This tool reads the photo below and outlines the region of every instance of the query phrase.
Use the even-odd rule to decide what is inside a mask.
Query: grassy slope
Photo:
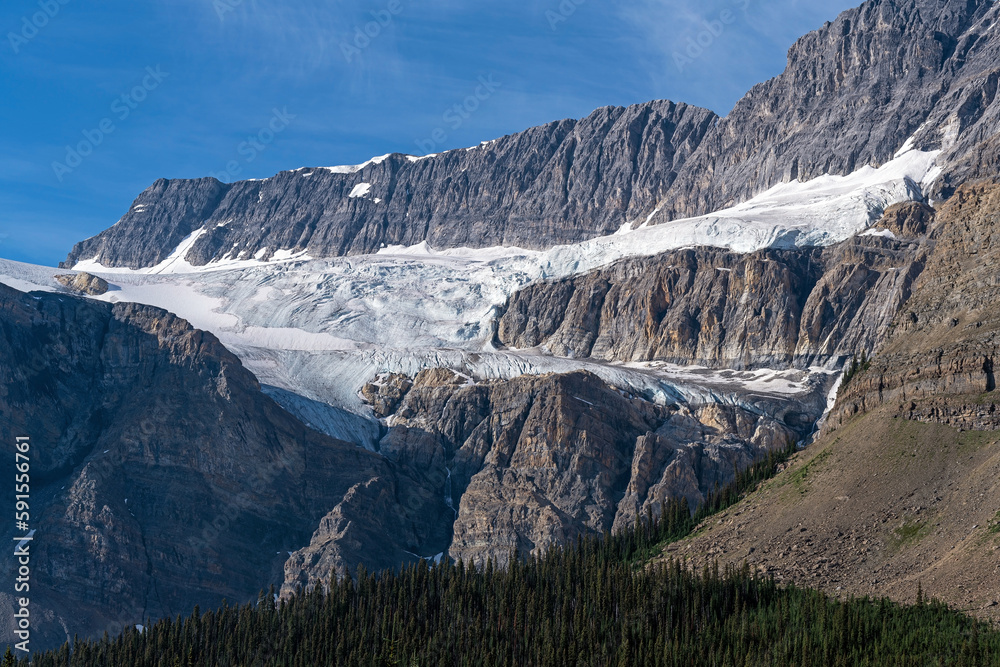
[[[1000,432],[961,432],[944,425],[913,422],[893,417],[887,409],[858,417],[795,457],[789,468],[734,507],[708,520],[691,538],[667,547],[666,554],[690,557],[698,567],[709,559],[738,565],[745,560],[782,580],[813,586],[837,595],[887,595],[902,602],[914,602],[919,582],[926,594],[982,617],[1000,620],[1000,475]]]

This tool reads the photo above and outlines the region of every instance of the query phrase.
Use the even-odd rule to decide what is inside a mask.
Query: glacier
[[[269,394],[300,419],[327,433],[373,449],[381,431],[357,392],[368,382],[386,373],[414,374],[429,367],[451,367],[479,380],[512,378],[519,375],[589,370],[614,386],[662,403],[729,403],[763,414],[776,410],[776,398],[823,403],[839,373],[834,370],[733,372],[655,364],[614,364],[547,356],[536,350],[495,350],[492,343],[498,312],[513,293],[536,282],[580,275],[630,257],[651,256],[670,250],[699,246],[721,247],[742,253],[768,248],[827,246],[868,231],[888,207],[899,202],[924,200],[923,190],[938,176],[937,153],[909,149],[880,167],[865,167],[849,176],[828,176],[780,184],[743,203],[704,216],[657,223],[658,210],[608,236],[539,251],[511,247],[434,249],[423,243],[410,247],[389,247],[371,255],[314,260],[301,250],[282,249],[247,260],[229,259],[193,267],[184,257],[206,228],[193,232],[158,266],[137,270],[107,268],[90,259],[73,267],[105,278],[112,288],[98,300],[136,302],[161,307],[218,336],[266,386]],[[0,260],[0,281],[21,290],[61,290],[52,277],[67,271]]]

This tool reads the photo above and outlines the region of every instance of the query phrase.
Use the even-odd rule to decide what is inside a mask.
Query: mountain
[[[901,233],[897,236],[858,236],[824,250],[763,250],[743,255],[712,249],[674,251],[650,258],[623,261],[582,276],[536,284],[513,294],[498,322],[497,342],[516,348],[538,347],[560,356],[588,357],[609,361],[629,362],[660,361],[724,368],[808,367],[837,363],[862,352],[871,353],[880,342],[893,315],[909,295],[913,280],[919,273],[920,237]],[[924,211],[923,204],[909,204],[891,209],[888,216],[907,216],[906,209]]]
[[[1000,12],[990,0],[874,0],[841,14],[836,20],[798,40],[789,50],[787,67],[780,76],[754,87],[717,126],[678,175],[662,213],[666,219],[723,208],[779,183],[797,179],[809,180],[825,174],[848,174],[868,165],[885,164],[905,145],[924,150],[941,150],[942,177],[934,186],[932,197],[946,195],[955,184],[994,173],[997,162],[996,128],[999,113],[993,104],[997,90],[1000,39],[995,31]]]
[[[789,469],[743,502],[710,522],[700,536],[671,548],[670,554],[687,556],[695,562],[747,563],[784,581],[817,587],[839,595],[885,595],[912,603],[920,591],[959,608],[993,620],[1000,619],[1000,582],[997,556],[1000,545],[1000,396],[996,386],[995,364],[1000,355],[1000,319],[995,305],[1000,287],[1000,182],[990,181],[961,186],[950,200],[938,209],[928,231],[934,242],[925,248],[924,269],[907,301],[889,327],[889,336],[873,358],[858,366],[846,380],[822,435]]]
[[[362,560],[374,567],[391,567],[410,558],[405,551],[445,547],[447,523],[436,529],[425,525],[446,510],[440,497],[428,495],[407,479],[406,471],[367,451],[310,430],[261,393],[258,381],[216,339],[163,310],[134,304],[107,305],[67,295],[25,294],[0,284],[0,379],[0,431],[8,438],[31,436],[31,526],[38,532],[32,547],[31,609],[37,645],[59,644],[76,633],[92,636],[191,610],[193,605],[247,598],[276,580],[289,552],[301,546],[330,507],[346,504],[358,480],[372,480],[391,489],[395,502],[376,540],[369,541],[363,554],[349,553],[334,564],[353,570]],[[349,513],[355,522],[371,522],[373,507],[352,506]],[[14,579],[16,561],[4,559],[3,570]],[[10,615],[1,628],[5,635],[13,631],[14,618]],[[15,527],[9,524],[2,535],[10,543]],[[7,591],[2,603],[13,605]],[[425,541],[412,540],[417,531]]]
[[[753,89],[726,118],[669,101],[600,110],[582,121],[562,121],[468,149],[420,158],[393,154],[358,166],[292,170],[260,182],[157,181],[115,226],[75,247],[62,270],[0,262],[0,428],[5,439],[28,433],[37,444],[36,485],[40,554],[37,607],[45,643],[230,601],[251,602],[272,584],[288,600],[299,587],[328,587],[331,577],[428,560],[507,564],[512,549],[535,556],[580,537],[624,530],[682,497],[692,509],[768,454],[817,440],[791,468],[676,550],[701,560],[739,556],[786,579],[907,598],[915,577],[941,570],[934,593],[963,605],[955,575],[989,593],[995,485],[992,433],[996,431],[996,184],[977,177],[996,176],[996,5],[980,0],[872,0],[795,43],[784,74]],[[953,490],[931,524],[923,514],[947,483]],[[948,541],[965,534],[964,552],[947,551]]]
[[[989,0],[872,0],[799,40],[790,50],[785,73],[752,89],[724,119],[702,109],[665,102],[601,109],[582,121],[561,121],[471,148],[423,158],[394,154],[354,167],[299,169],[264,180],[224,184],[212,179],[156,181],[113,228],[76,245],[62,266],[93,260],[107,267],[144,268],[162,263],[190,234],[200,233],[184,255],[195,267],[228,259],[266,258],[304,252],[315,258],[372,253],[386,246],[426,243],[435,248],[507,246],[545,248],[610,234],[628,223],[659,223],[709,213],[745,201],[780,183],[832,174],[845,175],[890,161],[904,146],[941,153],[942,176],[931,186],[936,196],[950,192],[957,183],[990,174],[1000,158],[995,133],[998,112],[992,106],[1000,76],[995,4]]]
[[[860,667],[901,663],[932,664],[947,657],[957,664],[992,665],[1000,661],[1000,630],[934,601],[906,606],[868,598],[838,600],[809,589],[782,586],[745,568],[705,569],[700,575],[687,570],[680,561],[643,566],[650,545],[689,533],[693,525],[686,506],[674,502],[660,520],[630,526],[616,534],[592,537],[503,568],[423,564],[377,575],[359,570],[356,581],[347,578],[331,583],[329,590],[297,594],[279,604],[263,596],[251,603],[160,621],[117,637],[67,643],[59,649],[31,655],[31,666],[52,667],[71,661],[81,667],[157,667],[164,663],[264,665],[321,665],[356,666],[453,662],[456,656],[482,666],[521,664],[555,667],[585,663],[662,666],[691,665],[856,665]],[[8,652],[3,665],[27,667],[28,659],[18,662]]]
[[[212,179],[156,182],[139,197],[126,215],[111,229],[75,246],[64,266],[93,258],[108,266],[139,268],[153,266],[166,259],[185,237],[204,228],[186,256],[195,266],[226,258],[268,258],[281,251],[306,251],[316,258],[370,253],[388,245],[413,245],[426,241],[437,247],[508,245],[543,247],[604,235],[651,211],[668,190],[674,174],[698,146],[717,118],[711,111],[667,102],[654,102],[627,108],[604,107],[582,121],[564,120],[474,147],[424,158],[394,154],[353,167],[298,169],[261,181],[247,181],[226,185]]]
[[[106,304],[61,292],[22,292],[0,284],[0,375],[4,392],[0,407],[0,429],[6,435],[29,434],[32,439],[32,525],[37,531],[31,597],[38,645],[55,645],[75,634],[95,636],[227,600],[250,601],[263,589],[284,582],[284,594],[363,566],[378,570],[440,554],[477,562],[506,560],[511,547],[541,554],[550,545],[633,522],[636,513],[684,495],[694,505],[756,460],[805,436],[824,408],[820,397],[790,415],[787,397],[757,398],[754,407],[657,405],[639,396],[627,396],[589,372],[477,383],[446,370],[424,371],[401,394],[377,453],[321,434],[294,418],[263,393],[258,380],[214,337],[161,309],[130,303]]]

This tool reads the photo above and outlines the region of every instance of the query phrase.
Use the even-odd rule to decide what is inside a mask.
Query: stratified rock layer
[[[284,172],[268,180],[223,184],[213,179],[158,181],[138,197],[129,212],[112,228],[75,246],[64,266],[95,258],[107,266],[146,267],[164,260],[186,237],[203,227],[207,230],[186,256],[195,266],[226,257],[269,259],[276,250],[306,250],[315,258],[375,252],[385,245],[413,245],[427,240],[433,247],[512,245],[537,248],[583,240],[615,231],[627,222],[648,214],[668,191],[677,170],[699,144],[718,116],[707,110],[661,101],[630,107],[606,107],[579,121],[565,120],[538,127],[468,150],[460,150],[418,160],[397,153],[348,174],[321,168]],[[348,196],[363,182],[372,185],[365,197]]]
[[[706,521],[695,536],[666,549],[671,556],[685,558],[696,568],[714,561],[726,565],[747,564],[781,581],[813,586],[839,596],[888,596],[901,602],[914,603],[920,593],[995,622],[1000,616],[1000,535],[997,531],[1000,510],[1000,395],[995,384],[1000,343],[1000,185],[994,180],[964,185],[928,220],[924,210],[910,211],[920,218],[888,227],[897,233],[926,224],[931,235],[921,262],[926,266],[912,286],[912,293],[888,330],[885,343],[870,360],[857,359],[846,379],[822,435],[782,473],[738,505]]]
[[[935,244],[926,261],[926,267],[914,286],[914,293],[892,325],[890,339],[869,364],[841,390],[837,407],[826,428],[833,429],[855,416],[887,404],[907,418],[948,424],[965,430],[1000,430],[1000,416],[996,403],[996,365],[1000,357],[1000,237],[1000,185],[993,182],[982,182],[962,187],[939,211],[932,233]]]
[[[498,323],[497,342],[512,348],[540,348],[557,356],[588,357],[611,361],[661,361],[729,368],[808,366],[839,362],[863,351],[869,354],[883,339],[889,323],[909,294],[912,281],[919,273],[923,238],[900,240],[872,236],[857,237],[826,250],[810,249],[795,251],[769,250],[743,255],[723,250],[702,249],[675,251],[654,257],[624,261],[584,276],[534,285],[513,295]]]
[[[742,469],[771,450],[784,447],[804,436],[808,425],[792,424],[733,406],[658,406],[627,395],[586,372],[521,378],[470,385],[451,381],[447,370],[421,373],[390,423],[393,427],[380,446],[385,457],[424,472],[424,483],[439,490],[456,512],[450,557],[481,563],[490,558],[504,563],[514,549],[524,554],[543,551],[553,544],[563,544],[584,533],[619,529],[634,522],[638,511],[658,513],[665,500],[684,496],[694,508],[718,485],[725,485]]]
[[[94,296],[106,293],[109,289],[109,284],[104,279],[85,272],[81,272],[71,275],[60,275],[54,276],[55,280],[72,291],[81,294],[85,294]]]

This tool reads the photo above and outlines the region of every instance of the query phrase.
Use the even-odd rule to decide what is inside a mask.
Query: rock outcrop
[[[306,428],[262,393],[256,379],[215,337],[160,309],[132,304],[102,304],[62,294],[24,294],[0,284],[0,436],[8,443],[16,436],[31,437],[31,527],[38,531],[32,546],[31,610],[34,647],[63,642],[67,634],[96,635],[155,618],[190,612],[195,603],[207,608],[228,601],[251,601],[271,584],[280,584],[288,553],[307,545],[321,519],[335,507],[368,532],[345,531],[325,566],[352,570],[361,562],[390,567],[414,558],[405,552],[444,548],[451,514],[440,498],[421,490],[398,464],[391,466],[380,456]],[[391,490],[391,508],[355,502],[358,482],[375,479]],[[9,524],[1,536],[9,544],[15,532]],[[5,558],[3,568],[10,577],[14,560]],[[0,626],[3,639],[9,639],[6,619]]]
[[[617,529],[634,522],[637,512],[658,512],[666,499],[684,496],[694,508],[718,485],[726,485],[736,473],[772,449],[781,448],[807,435],[809,424],[793,424],[733,406],[659,406],[626,394],[586,372],[469,384],[449,371],[422,372],[389,422],[392,428],[381,444],[381,453],[396,462],[424,472],[424,485],[438,490],[455,511],[454,530],[449,556],[483,564],[488,558],[504,564],[514,548],[523,554],[536,553],[585,533]]]
[[[906,418],[945,423],[959,428],[979,430],[1000,430],[1000,415],[997,410],[995,365],[1000,357],[1000,311],[996,306],[1000,297],[1000,187],[996,182],[982,182],[961,187],[940,210],[930,233],[935,243],[926,260],[926,267],[913,286],[913,294],[892,323],[887,343],[841,390],[835,412],[827,422],[827,429],[834,429],[856,415],[888,404]]]
[[[946,176],[939,185],[937,198],[948,194],[949,186],[987,172],[997,164],[996,126],[1000,108],[995,103],[1000,38],[993,29],[1000,13],[990,0],[870,0],[798,40],[789,50],[787,67],[780,76],[754,87],[715,128],[681,170],[655,222],[716,210],[744,200],[776,184],[796,179],[808,180],[824,174],[848,174],[868,165],[886,164],[905,144],[923,150],[945,150],[941,160]]]
[[[72,291],[79,294],[84,294],[94,296],[105,294],[109,289],[109,284],[104,279],[85,272],[81,272],[70,275],[58,275],[54,277],[56,281]]]
[[[909,296],[911,283],[919,275],[924,237],[901,240],[872,236],[854,238],[828,249],[768,250],[747,254],[708,249],[675,251],[654,257],[622,261],[606,269],[575,278],[537,284],[513,295],[498,323],[497,343],[514,348],[535,348],[560,356],[587,357],[610,361],[662,361],[727,368],[783,367],[837,364],[856,354],[870,354],[882,339],[898,309]],[[901,214],[896,209],[887,215],[886,225],[899,224]],[[907,223],[910,229],[920,229],[917,222]]]
[[[651,102],[640,106],[601,108],[585,119],[553,122],[473,148],[420,159],[396,153],[354,169],[302,169],[282,173],[268,180],[223,184],[213,179],[158,181],[138,197],[131,208],[114,227],[75,246],[64,266],[95,258],[106,266],[147,267],[164,260],[189,234],[205,229],[185,257],[198,266],[225,257],[269,259],[276,250],[306,250],[313,258],[369,253],[387,245],[412,245],[425,241],[436,247],[511,245],[536,248],[578,241],[613,232],[627,222],[647,216],[668,192],[673,176],[718,119],[711,111],[669,102]],[[352,196],[360,184],[371,184],[364,196]]]

